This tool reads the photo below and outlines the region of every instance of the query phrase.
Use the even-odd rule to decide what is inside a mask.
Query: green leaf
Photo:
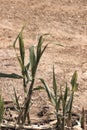
[[[63,109],[65,104],[64,97],[61,87],[60,88],[60,94],[62,103],[62,107]]]
[[[0,78],[10,78],[19,79],[23,78],[23,77],[14,73],[10,74],[2,73],[0,73]]]
[[[24,71],[24,64],[22,62],[21,58],[16,54],[18,60],[21,68],[22,72]]]
[[[21,33],[19,33],[15,40],[13,44],[13,47],[16,51],[16,44],[19,37],[19,34]]]
[[[70,97],[66,105],[66,111],[65,109],[66,113],[69,112],[70,113],[72,108],[73,98],[73,92],[70,96]]]
[[[21,67],[22,71],[24,70],[24,61],[25,53],[24,44],[22,36],[22,34],[24,27],[23,27],[21,31],[18,35],[13,44],[13,47],[15,51],[16,55],[17,58]],[[18,39],[19,39],[19,44],[18,42],[19,45],[20,55],[19,57],[16,51],[16,44]]]
[[[23,65],[24,65],[25,53],[24,43],[22,33],[22,31],[19,35],[19,46],[21,59]]]
[[[37,56],[40,56],[41,52],[41,48],[44,41],[44,38],[43,37],[47,35],[50,35],[48,34],[45,34],[41,35],[38,41],[37,50]]]
[[[53,65],[53,88],[56,99],[57,97],[57,85],[55,76],[54,67]]]
[[[37,61],[39,61],[41,54],[41,48],[43,41],[43,36],[40,36],[37,47]]]
[[[35,88],[33,88],[33,91],[45,89],[43,88],[45,87],[39,86]]]
[[[34,46],[32,46],[29,48],[30,56],[30,66],[31,64],[32,77],[34,77],[36,66],[36,59],[34,50]]]
[[[27,84],[28,82],[29,81],[31,80],[30,77],[28,70],[29,70],[30,63],[28,63],[25,67],[25,72],[24,73],[27,79]]]
[[[30,64],[29,62],[25,67],[28,72],[30,65]]]
[[[16,92],[16,91],[14,87],[14,92],[15,102],[18,110],[22,109],[20,108],[19,99]]]
[[[66,86],[64,94],[64,101],[66,102],[68,95],[68,89],[67,84],[66,82]]]
[[[25,67],[25,72],[26,80],[27,84],[31,79],[30,78],[30,76],[27,70],[26,69]]]
[[[55,106],[56,104],[55,103],[55,99],[52,93],[47,85],[43,79],[40,79],[43,84],[48,96],[50,102]]]
[[[75,71],[72,77],[71,82],[72,88],[73,90],[77,82],[77,76],[78,78],[77,71]]]
[[[47,43],[41,52],[41,57],[42,55],[46,49],[48,45]]]
[[[20,32],[16,38],[13,44],[13,48],[16,49],[16,44],[19,37],[20,33],[22,33],[24,29],[24,26],[23,26]]]
[[[62,95],[60,95],[57,100],[56,104],[56,108],[57,112],[58,112],[60,108],[61,96]]]
[[[74,91],[77,91],[78,89],[78,85],[80,84],[76,83],[74,89]]]
[[[42,50],[42,45],[44,41],[44,40],[43,36],[50,35],[48,34],[43,34],[45,35],[40,36],[37,47],[37,63],[38,63],[41,57],[48,45],[47,43],[43,49]]]

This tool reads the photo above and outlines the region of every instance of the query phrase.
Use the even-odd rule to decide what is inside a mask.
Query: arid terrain
[[[77,70],[78,74],[78,78],[79,88],[75,95],[75,97],[73,109],[78,112],[82,110],[82,106],[83,107],[87,110],[87,1],[85,0],[0,0],[0,74],[13,74],[11,73],[21,74],[19,64],[16,58],[15,52],[13,48],[13,43],[15,39],[20,31],[23,25],[25,25],[24,33],[24,38],[26,50],[26,61],[27,63],[29,53],[28,53],[30,45],[37,45],[37,42],[40,35],[47,33],[52,34],[48,37],[47,41],[51,43],[58,43],[63,45],[65,47],[60,47],[56,45],[49,45],[41,60],[40,65],[38,69],[37,77],[41,77],[45,79],[50,86],[51,88],[52,84],[52,69],[53,65],[55,66],[55,70],[56,76],[58,82],[58,86],[62,85],[63,87],[67,81],[70,86],[70,80],[75,70]],[[4,78],[0,76],[0,87],[2,94],[3,97],[5,101],[9,101],[12,100],[13,92],[13,88],[14,86],[16,90],[21,99],[23,94],[22,81],[18,79],[14,79]],[[32,116],[32,119],[38,119],[34,117],[36,117],[38,112],[42,111],[44,106],[49,106],[51,107],[47,99],[46,93],[44,91],[40,91],[33,94],[32,101],[34,106],[34,110],[31,110],[31,113],[35,116]]]

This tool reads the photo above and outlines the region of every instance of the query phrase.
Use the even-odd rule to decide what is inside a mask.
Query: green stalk
[[[72,114],[72,107],[74,94],[74,90],[71,95],[72,98],[71,99],[70,110],[69,109],[68,120],[68,126],[71,126],[71,122]]]
[[[38,64],[37,65],[35,71],[34,76],[31,82],[27,96],[26,100],[25,101],[24,108],[25,108],[21,113],[19,117],[18,123],[20,123],[21,118],[22,120],[22,124],[24,124],[26,120],[27,116],[28,118],[28,123],[31,124],[30,117],[30,115],[28,111],[29,111],[30,107],[30,103],[32,94],[33,86],[35,81],[35,77]]]
[[[33,79],[30,86],[28,94],[26,100],[24,107],[25,109],[24,110],[23,119],[22,123],[24,124],[26,120],[26,115],[30,113],[28,112],[30,107],[30,103],[32,94],[33,87],[35,79]],[[30,118],[30,114],[29,116],[29,120],[28,123],[31,124]]]
[[[65,104],[64,102],[63,110],[63,114],[62,125],[62,130],[65,130]]]
[[[58,102],[56,98],[56,105],[55,109],[57,114],[56,116],[57,120],[57,128],[60,128],[61,127],[61,123],[59,115],[58,116],[60,106],[61,96],[58,98]]]
[[[58,113],[58,111],[56,111],[57,113],[57,117],[56,115],[57,121],[57,127],[58,129],[61,128],[61,123]]]
[[[65,122],[66,110],[66,105],[68,93],[68,89],[67,84],[66,82],[66,86],[65,91],[63,96],[61,91],[62,99],[62,106],[63,112],[62,125],[62,130],[65,130]]]
[[[67,125],[70,126],[71,126],[71,122],[72,114],[72,108],[74,96],[75,91],[78,89],[77,76],[78,78],[77,71],[75,71],[72,77],[71,82],[72,90],[68,103],[66,107],[68,109],[66,109],[68,113],[68,120]]]

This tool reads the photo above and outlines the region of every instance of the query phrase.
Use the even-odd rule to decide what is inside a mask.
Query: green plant
[[[71,124],[72,112],[73,100],[75,91],[79,90],[78,89],[77,76],[78,78],[77,71],[75,71],[72,77],[71,82],[71,92],[68,102],[66,106],[66,111],[68,114],[68,120],[67,125],[70,126],[71,126]]]
[[[25,63],[25,50],[23,38],[22,34],[23,30],[23,28],[20,33],[18,35],[13,45],[14,48],[16,53],[17,58],[20,64],[22,77],[23,81],[24,92],[26,92],[26,97],[24,99],[23,109],[21,110],[20,108],[20,113],[18,119],[18,123],[20,123],[24,124],[26,120],[27,117],[27,119],[29,124],[31,123],[30,119],[30,115],[29,111],[30,107],[31,97],[34,89],[34,85],[36,73],[37,69],[40,59],[48,45],[47,43],[42,49],[42,45],[44,41],[44,35],[39,37],[38,44],[36,50],[35,49],[34,45],[33,47],[32,45],[29,49],[29,60],[26,66]],[[18,39],[19,41],[19,55],[16,50],[16,44]],[[18,105],[17,98],[16,94],[15,93],[15,98]],[[28,88],[28,84],[29,82],[29,86]],[[38,89],[40,89],[39,87]]]
[[[46,91],[50,102],[51,102],[55,109],[55,111],[57,122],[57,128],[58,128],[62,130],[66,129],[65,128],[65,123],[67,123],[67,125],[70,126],[71,124],[72,109],[74,94],[75,90],[76,91],[78,87],[77,78],[77,72],[75,71],[72,77],[71,82],[72,90],[71,88],[71,92],[69,95],[68,90],[67,84],[66,82],[66,86],[64,91],[63,92],[60,86],[60,91],[58,91],[58,89],[55,76],[54,67],[53,68],[53,92],[51,91],[49,87],[44,80],[45,79],[40,79],[42,83],[44,86],[43,86]],[[61,112],[59,111],[60,109],[61,106]],[[67,118],[68,122],[66,122],[66,121]],[[61,104],[62,102],[62,106]],[[67,115],[68,113],[68,117]]]
[[[27,92],[26,87],[27,89],[27,85],[30,80],[30,77],[28,72],[29,70],[30,63],[28,62],[29,63],[25,64],[25,50],[23,38],[22,31],[23,33],[24,26],[21,31],[18,35],[15,41],[14,42],[13,46],[16,53],[17,58],[19,62],[21,68],[21,72],[23,81],[23,84],[24,92]],[[16,44],[18,39],[19,41],[19,55],[16,50]]]
[[[32,45],[29,49],[29,60],[27,64],[25,64],[25,49],[24,42],[22,34],[23,32],[23,27],[21,31],[18,35],[13,45],[14,48],[16,53],[17,58],[20,64],[21,70],[21,75],[23,75],[18,77],[21,77],[23,79],[23,83],[24,93],[26,93],[26,97],[25,95],[23,104],[24,103],[22,107],[22,110],[20,104],[19,105],[19,100],[16,92],[14,88],[15,101],[17,108],[19,112],[18,121],[19,125],[20,123],[24,124],[27,118],[28,124],[31,124],[30,116],[30,112],[29,112],[31,100],[32,95],[33,91],[41,89],[45,88],[44,89],[46,90],[48,97],[50,101],[53,105],[55,109],[55,113],[57,121],[57,128],[59,128],[63,130],[65,129],[66,117],[66,115],[68,115],[67,118],[68,122],[67,125],[70,126],[71,124],[72,107],[73,103],[74,93],[77,89],[78,88],[77,79],[77,74],[76,70],[72,77],[71,81],[71,85],[72,87],[70,95],[68,95],[68,90],[67,83],[64,91],[62,91],[61,86],[59,90],[58,88],[55,74],[54,67],[53,65],[53,93],[49,88],[49,86],[45,83],[44,79],[40,79],[44,86],[44,87],[39,86],[36,88],[34,88],[34,84],[36,77],[37,68],[42,55],[43,55],[44,52],[48,45],[47,43],[44,47],[42,47],[44,40],[44,35],[39,37],[38,43],[36,48],[33,46]],[[17,40],[20,42],[18,42],[19,48],[19,54],[16,50],[16,46]],[[62,113],[62,115],[60,111],[60,107],[61,107]],[[62,45],[58,44],[56,45],[60,45],[60,46]]]
[[[66,108],[68,95],[68,91],[67,82],[66,85],[65,90],[63,95],[62,90],[61,91],[61,95],[62,107],[62,130],[66,129],[65,128],[65,120],[67,112]]]
[[[4,102],[1,95],[0,96],[0,124],[2,122],[4,111]]]
[[[59,92],[56,80],[54,68],[53,66],[53,92],[51,91],[49,87],[44,80],[45,79],[40,79],[42,83],[44,86],[43,86],[47,93],[49,101],[51,102],[55,109],[55,113],[57,121],[57,128],[60,128],[61,126],[61,119],[62,117],[60,113],[59,113],[61,101],[61,97],[62,99],[60,92]]]

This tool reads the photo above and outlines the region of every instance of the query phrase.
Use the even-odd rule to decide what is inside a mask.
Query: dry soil
[[[38,69],[37,77],[41,77],[45,79],[50,86],[51,88],[52,84],[52,70],[53,64],[55,65],[55,69],[56,77],[58,82],[58,86],[62,85],[63,87],[67,81],[70,86],[70,80],[75,70],[77,70],[78,74],[78,78],[79,88],[77,93],[76,91],[73,109],[78,112],[81,111],[82,107],[84,107],[86,111],[87,107],[87,35],[87,1],[85,0],[0,0],[0,73],[7,74],[16,73],[21,75],[21,71],[13,48],[13,43],[16,37],[24,24],[26,26],[24,30],[24,38],[26,50],[26,63],[28,59],[28,48],[32,45],[37,45],[37,43],[39,36],[45,33],[47,33],[51,34],[51,36],[47,38],[47,42],[54,43],[59,43],[63,45],[65,47],[61,47],[54,45],[49,45],[49,46],[43,56]],[[17,79],[12,79],[0,77],[0,85],[2,92],[3,99],[7,101],[12,100],[13,92],[13,87],[15,87],[17,92],[21,99],[22,99],[23,95],[22,81]],[[51,110],[47,110],[52,107],[51,106],[47,100],[47,97],[44,91],[40,91],[42,92],[37,92],[33,94],[32,101],[32,108],[31,113],[35,116],[31,116],[33,120],[37,119],[37,115],[41,110],[42,112],[45,106],[46,108],[46,112]]]

